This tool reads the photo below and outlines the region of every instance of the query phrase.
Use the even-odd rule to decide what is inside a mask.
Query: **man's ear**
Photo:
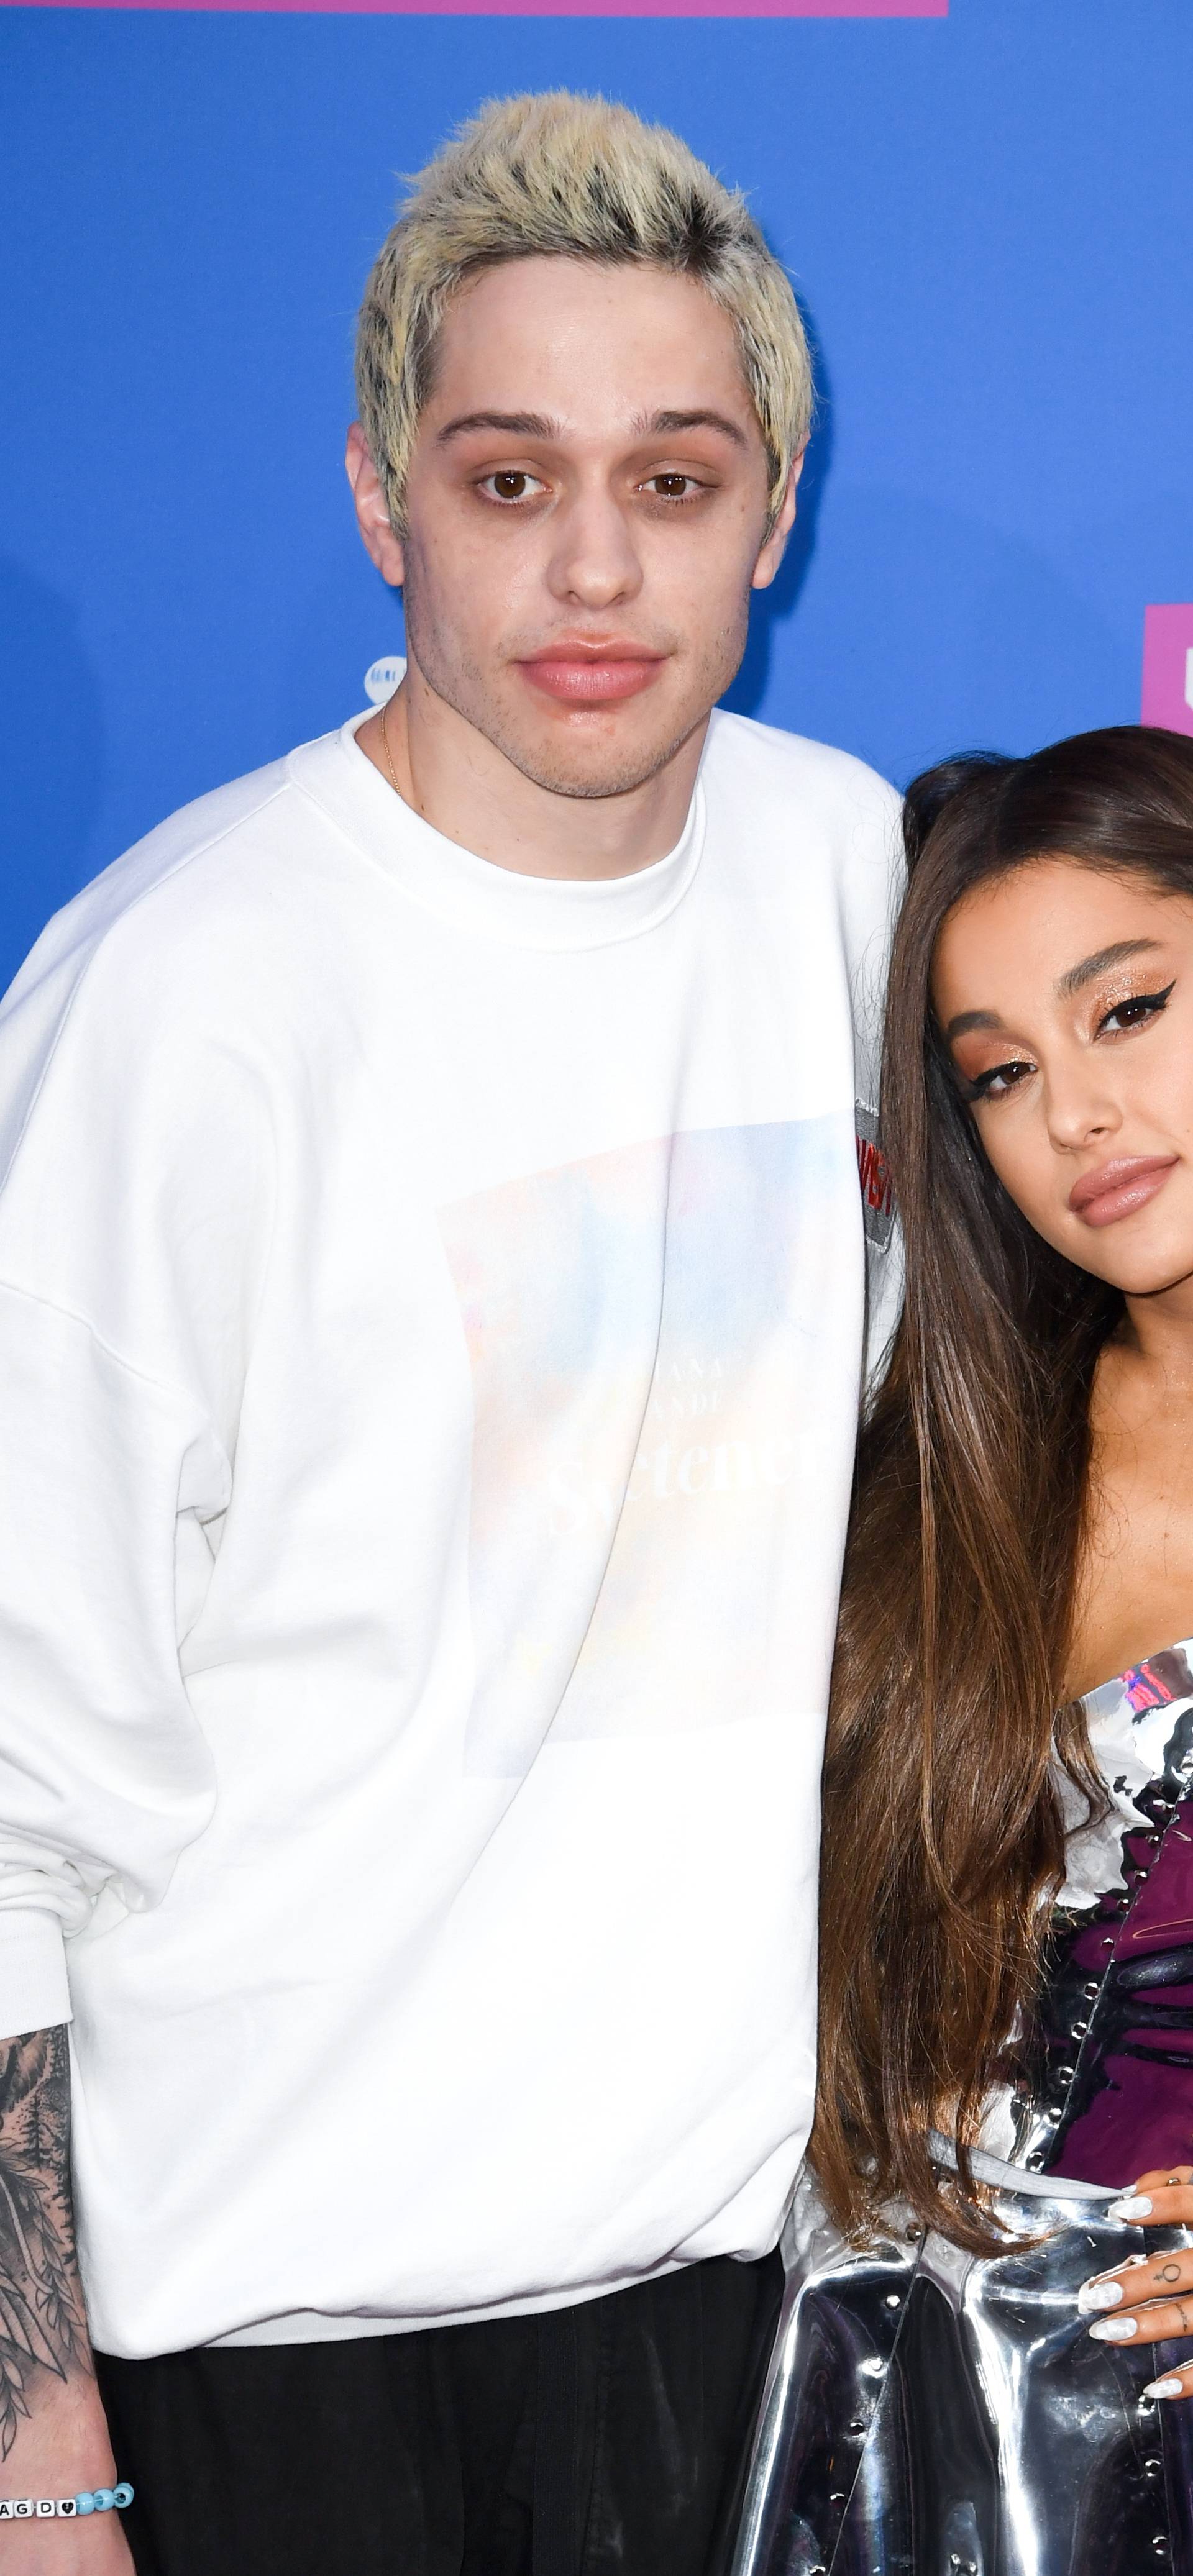
[[[383,489],[360,423],[353,423],[347,434],[345,466],[353,493],[358,524],[367,552],[387,583],[400,588],[404,581],[404,550],[391,522]]]
[[[758,557],[752,577],[752,587],[762,589],[772,584],[779,569],[790,533],[796,518],[797,488],[802,471],[806,448],[794,460],[790,470],[782,504],[776,522],[766,539]]]

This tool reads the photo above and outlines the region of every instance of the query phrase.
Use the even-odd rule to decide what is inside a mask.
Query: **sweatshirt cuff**
[[[72,2018],[61,1921],[53,1911],[37,1908],[0,1909],[0,2039],[14,2038],[25,2033],[68,2023]]]

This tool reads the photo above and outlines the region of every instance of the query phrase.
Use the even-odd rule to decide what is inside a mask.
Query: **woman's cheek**
[[[996,1133],[989,1142],[983,1137],[983,1145],[995,1174],[1028,1223],[1055,1248],[1065,1250],[1065,1210],[1057,1195],[1056,1159],[1049,1148],[1044,1156],[1034,1150],[1029,1138],[1016,1139]]]
[[[1030,1187],[1034,1159],[1023,1140],[1007,1134],[1005,1125],[1000,1129],[996,1111],[988,1110],[977,1118],[978,1135],[984,1153],[996,1176],[1020,1208],[1027,1212],[1025,1195],[1034,1198],[1039,1194]]]

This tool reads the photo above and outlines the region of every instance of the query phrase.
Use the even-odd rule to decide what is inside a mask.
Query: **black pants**
[[[124,2522],[139,2576],[721,2576],[731,2539],[747,2442],[777,2318],[783,2276],[777,2254],[755,2264],[716,2260],[551,2314],[332,2343],[192,2351],[139,2362],[96,2356],[120,2474],[138,2491]]]

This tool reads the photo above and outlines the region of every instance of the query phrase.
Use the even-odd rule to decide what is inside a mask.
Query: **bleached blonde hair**
[[[479,267],[529,255],[562,255],[609,263],[651,263],[693,277],[731,318],[767,454],[771,525],[782,502],[791,465],[806,443],[814,393],[807,343],[791,283],[745,206],[676,135],[603,98],[559,91],[490,102],[445,145],[419,176],[370,273],[357,328],[356,381],[360,419],[396,529],[402,529],[406,480],[419,418],[431,389],[437,336],[448,304],[464,280]]]

